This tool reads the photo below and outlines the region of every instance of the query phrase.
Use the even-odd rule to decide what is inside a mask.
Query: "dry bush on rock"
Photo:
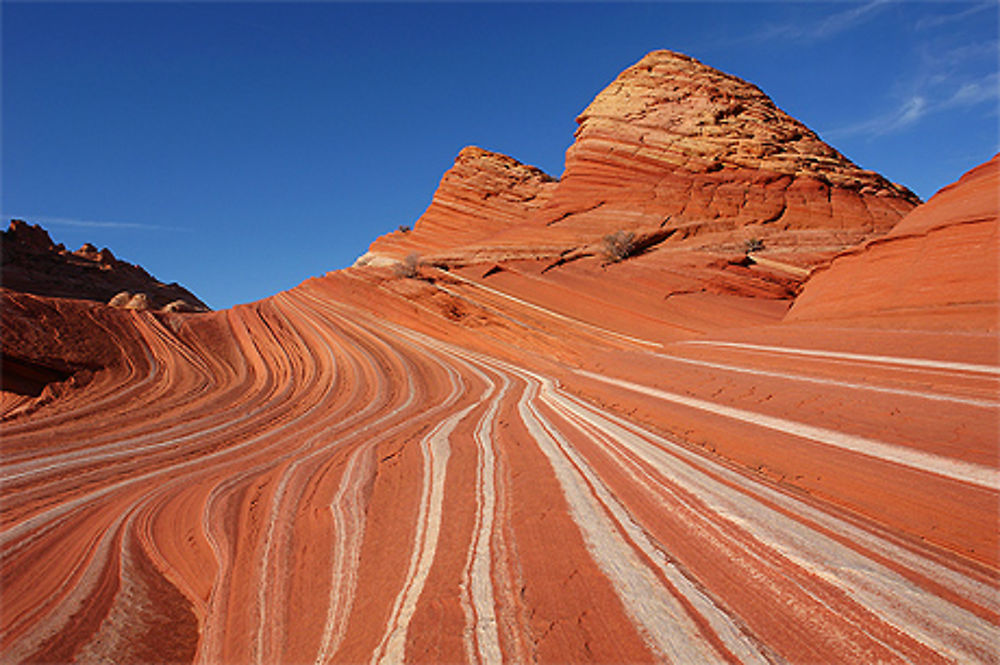
[[[396,275],[403,278],[415,278],[418,274],[421,263],[419,254],[415,253],[411,253],[405,257],[402,261],[396,264],[395,269]]]
[[[630,231],[619,230],[605,236],[602,240],[602,248],[604,256],[609,262],[619,262],[632,255],[636,252],[637,248],[635,240],[635,234]]]

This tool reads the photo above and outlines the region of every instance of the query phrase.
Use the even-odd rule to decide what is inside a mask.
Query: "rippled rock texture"
[[[88,368],[66,367],[70,378],[38,377],[47,387],[39,397],[3,391],[0,644],[4,662],[395,663],[660,663],[996,663],[1000,616],[997,296],[983,276],[966,273],[957,255],[976,247],[995,261],[996,213],[984,200],[996,164],[983,166],[914,211],[881,241],[840,256],[810,279],[808,269],[838,244],[810,245],[796,235],[782,254],[771,237],[753,253],[661,238],[616,262],[600,254],[600,238],[610,231],[595,211],[561,217],[560,191],[590,178],[606,183],[607,206],[628,207],[610,173],[635,180],[637,220],[657,198],[647,176],[593,157],[604,116],[630,117],[649,105],[599,100],[586,114],[561,181],[484,150],[464,150],[416,229],[378,240],[366,261],[255,303],[209,314],[123,310],[77,301],[4,291],[3,344],[37,358],[59,353]],[[769,164],[785,176],[843,183],[870,215],[806,214],[791,226],[832,236],[837,223],[865,237],[914,205],[906,191],[858,171],[803,132],[801,158],[774,153]],[[891,264],[947,270],[949,282],[902,319],[884,317],[885,301],[863,299],[848,310],[834,297],[860,273],[872,284],[899,290],[905,275],[872,271],[885,250]],[[724,84],[746,92],[745,113],[779,113],[747,85],[720,74],[703,83],[707,100]],[[647,81],[690,59],[656,52],[622,76]],[[738,205],[717,236],[732,244],[755,214]],[[672,149],[659,148],[643,172],[675,178]],[[747,171],[740,142],[706,176]],[[425,256],[403,275],[390,263],[417,251]],[[933,251],[905,238],[949,234]],[[986,316],[963,316],[972,292]],[[529,227],[553,243],[525,246]],[[694,174],[690,158],[675,167]],[[478,186],[501,192],[482,199]]]

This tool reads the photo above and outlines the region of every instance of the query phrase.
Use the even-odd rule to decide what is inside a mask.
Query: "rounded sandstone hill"
[[[997,308],[1000,303],[1000,268],[996,259],[1000,253],[1000,203],[1000,154],[970,170],[956,182],[942,189],[926,203],[918,207],[883,237],[847,251],[835,258],[827,268],[816,272],[809,280],[787,316],[788,321],[847,320],[873,325],[907,327],[916,319],[926,328],[928,320],[941,328],[997,331]]]

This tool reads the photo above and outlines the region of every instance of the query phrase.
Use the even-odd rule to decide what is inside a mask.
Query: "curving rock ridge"
[[[141,267],[118,259],[106,248],[99,250],[88,242],[75,252],[68,251],[62,244],[56,245],[43,227],[14,219],[7,230],[0,233],[3,254],[2,283],[4,287],[20,292],[52,297],[91,300],[107,303],[120,293],[145,294],[149,308],[158,309],[176,300],[184,300],[192,311],[209,311],[207,305],[178,283],[165,284],[157,280]]]
[[[473,246],[492,234],[524,222],[528,215],[546,202],[557,184],[556,180],[536,167],[526,165],[508,156],[469,145],[460,151],[452,167],[444,174],[429,206],[410,232],[398,231],[378,239],[372,245],[368,253],[359,259],[358,265],[368,265],[379,256],[404,256],[408,253],[440,253],[459,247]]]
[[[1000,267],[997,260],[1000,250],[998,215],[1000,208],[1000,154],[970,171],[909,214],[884,236],[840,255],[825,269],[812,276],[787,316],[790,321],[845,319],[894,320],[898,326],[907,318],[918,317],[922,320],[935,320],[950,328],[997,329],[997,309],[1000,304]]]
[[[477,329],[426,307],[426,299],[381,288],[372,271],[347,269],[253,304],[183,319],[176,327],[151,313],[98,308],[108,332],[94,341],[119,348],[121,359],[33,411],[4,407],[0,576],[0,643],[6,662],[389,663],[407,662],[690,663],[995,662],[999,624],[995,362],[986,337],[968,335],[959,346],[909,330],[866,331],[766,326],[663,345],[613,331],[606,312],[583,319],[475,287],[437,294],[485,319]],[[60,299],[61,333],[73,330],[82,302]],[[37,312],[49,299],[23,295],[26,311]]]

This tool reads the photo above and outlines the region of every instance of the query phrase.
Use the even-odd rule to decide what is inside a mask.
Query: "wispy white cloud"
[[[43,216],[45,215],[20,215],[3,213],[3,219],[19,219],[52,227],[69,227],[90,228],[147,230],[164,231],[185,231],[186,229],[174,227],[135,222],[108,221],[98,220],[87,220],[74,218]]]
[[[799,21],[768,25],[760,30],[747,36],[747,41],[761,42],[777,39],[796,41],[819,41],[829,39],[856,27],[875,17],[880,10],[896,0],[871,0],[865,3],[832,13],[810,23]]]
[[[971,107],[1000,99],[1000,80],[995,72],[978,79],[972,79],[959,82],[949,81],[951,87],[909,95],[889,111],[850,125],[823,132],[824,136],[831,139],[865,135],[876,137],[904,130],[914,125],[927,116],[944,111]]]
[[[950,108],[975,105],[985,102],[998,100],[1000,96],[1000,75],[995,72],[979,80],[965,82],[947,99],[941,104],[941,108]]]
[[[972,60],[983,58],[990,58],[995,61],[1000,51],[1000,41],[994,39],[978,42],[966,43],[934,54],[933,58],[941,64],[949,66],[960,66]]]
[[[887,126],[886,131],[893,131],[913,124],[928,112],[928,104],[926,98],[919,96],[913,96],[894,114],[895,116]]]
[[[824,137],[829,139],[850,137],[862,135],[878,136],[898,131],[914,124],[929,111],[929,106],[927,101],[923,96],[915,95],[905,100],[901,104],[889,111],[868,119],[843,127],[823,132]]]
[[[873,0],[853,8],[830,15],[812,28],[810,37],[817,39],[823,39],[835,36],[860,24],[872,18],[878,10],[889,4],[893,0]]]
[[[824,132],[825,136],[832,138],[855,136],[877,137],[910,129],[928,117],[945,112],[952,113],[977,107],[977,112],[987,105],[986,113],[996,114],[1000,97],[1000,81],[997,70],[997,57],[1000,52],[1000,41],[993,36],[987,39],[965,39],[953,24],[961,20],[983,21],[982,12],[999,7],[994,3],[954,3],[946,9],[958,7],[958,11],[924,17],[915,24],[918,29],[928,30],[921,38],[911,60],[912,71],[900,77],[884,103],[889,109],[862,120]]]
[[[974,4],[960,11],[938,16],[925,17],[917,21],[915,25],[916,30],[920,30],[937,27],[962,20],[966,18],[997,6],[995,2],[987,2],[979,4]]]

